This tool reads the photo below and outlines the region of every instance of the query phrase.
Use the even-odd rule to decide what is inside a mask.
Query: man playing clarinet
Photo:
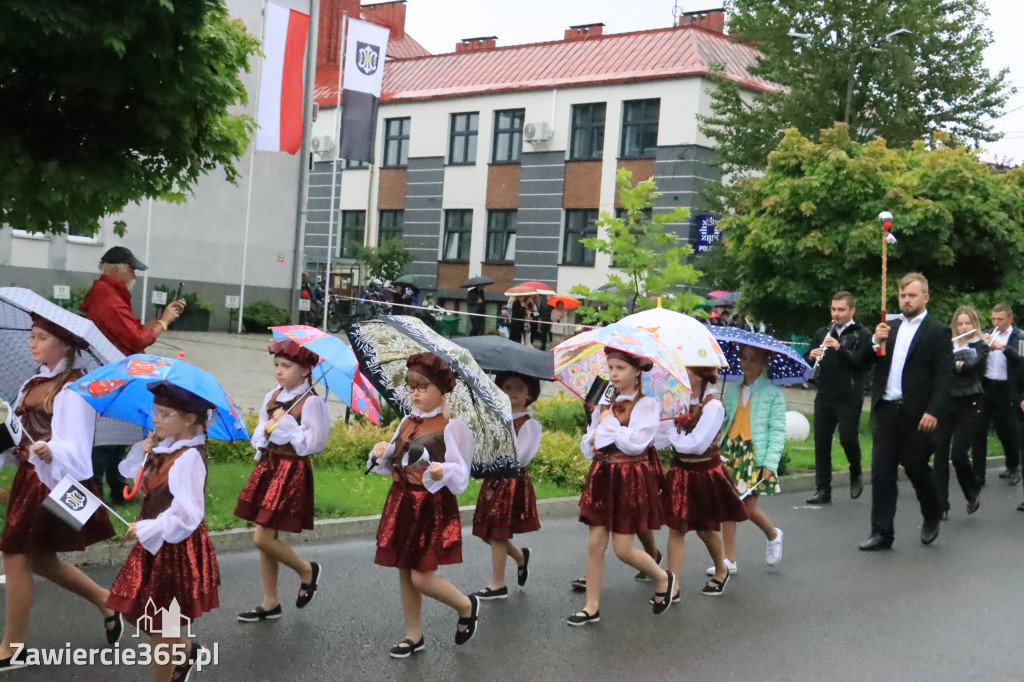
[[[832,456],[833,437],[838,426],[839,441],[849,463],[851,499],[859,498],[863,490],[859,433],[859,421],[862,410],[866,369],[858,358],[860,349],[871,346],[871,332],[853,319],[856,311],[854,295],[846,291],[840,291],[831,298],[831,324],[818,330],[813,338],[807,359],[814,366],[817,383],[817,392],[814,403],[814,434],[816,494],[806,501],[810,504],[831,504]]]

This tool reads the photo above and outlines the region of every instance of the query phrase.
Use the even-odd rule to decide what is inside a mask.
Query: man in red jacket
[[[108,250],[100,260],[101,275],[93,284],[80,305],[80,310],[94,323],[113,345],[126,355],[142,353],[156,340],[181,313],[186,304],[181,299],[170,302],[158,318],[146,324],[137,319],[132,311],[130,290],[135,280],[135,271],[146,270],[147,266],[138,260],[128,248],[116,246]],[[104,476],[110,488],[112,501],[122,503],[124,480],[116,467],[126,453],[126,447],[119,445],[95,445],[92,453],[94,476],[101,493]]]

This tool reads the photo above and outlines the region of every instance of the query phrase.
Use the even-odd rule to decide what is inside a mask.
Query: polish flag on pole
[[[260,78],[257,118],[256,149],[263,151],[278,151],[295,154],[300,150],[302,138],[303,71],[310,18],[308,14],[289,9],[273,3],[267,3],[263,50],[265,55]]]

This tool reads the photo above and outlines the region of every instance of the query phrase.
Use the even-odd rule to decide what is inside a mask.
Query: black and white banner
[[[339,158],[373,163],[373,156],[378,105],[380,97],[389,29],[364,21],[349,19],[347,32],[341,120],[341,139],[339,147]]]

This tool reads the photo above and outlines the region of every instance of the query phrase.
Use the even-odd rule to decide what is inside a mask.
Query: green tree
[[[791,128],[773,153],[763,176],[740,179],[734,191],[735,212],[720,219],[727,259],[743,287],[742,307],[782,332],[805,332],[820,325],[831,294],[846,289],[858,296],[858,318],[869,325],[878,319],[881,300],[880,280],[882,231],[877,216],[882,210],[893,213],[896,242],[888,247],[889,311],[895,311],[896,280],[905,273],[918,270],[930,279],[931,310],[945,320],[957,305],[973,301],[986,309],[998,300],[1021,301],[1024,297],[1021,270],[1024,247],[1024,168],[1001,173],[980,162],[975,151],[933,139],[931,150],[919,141],[908,150],[892,150],[881,139],[862,144],[851,141],[843,124],[822,131],[816,143]]]
[[[726,78],[712,94],[712,115],[702,118],[702,130],[715,140],[727,170],[760,169],[766,164],[768,154],[779,142],[785,129],[792,127],[811,139],[836,122],[848,122],[854,141],[884,137],[892,147],[904,148],[941,130],[960,143],[998,140],[992,121],[1014,90],[1008,86],[1006,68],[993,76],[983,65],[983,51],[992,39],[983,22],[987,14],[983,0],[902,0],[898,2],[867,0],[730,0],[730,35],[756,46],[765,55],[751,72],[784,87],[752,97]]]
[[[585,322],[614,322],[629,314],[654,307],[657,297],[662,297],[662,307],[690,313],[704,299],[683,287],[696,283],[702,274],[686,261],[692,250],[690,245],[679,246],[670,225],[687,222],[690,210],[680,208],[646,217],[659,195],[652,177],[632,184],[632,173],[626,169],[619,169],[616,178],[619,200],[626,213],[625,220],[602,212],[596,226],[607,235],[582,240],[585,247],[611,256],[614,269],[608,276],[608,284],[596,291],[579,284],[570,291],[585,298],[589,302],[579,308],[579,314]]]
[[[405,269],[413,260],[412,254],[407,250],[403,239],[399,238],[383,239],[377,247],[362,247],[358,249],[357,257],[366,269],[371,278],[390,283],[398,279],[405,273]]]
[[[101,216],[119,212],[128,204],[151,196],[181,201],[202,176],[222,166],[230,182],[239,176],[233,164],[244,152],[254,124],[250,117],[230,112],[230,108],[245,103],[248,97],[239,76],[260,45],[239,20],[230,19],[223,0],[188,1],[184,0],[6,0],[0,4],[0,178],[0,222],[34,232],[64,232],[68,223],[94,234]]]

